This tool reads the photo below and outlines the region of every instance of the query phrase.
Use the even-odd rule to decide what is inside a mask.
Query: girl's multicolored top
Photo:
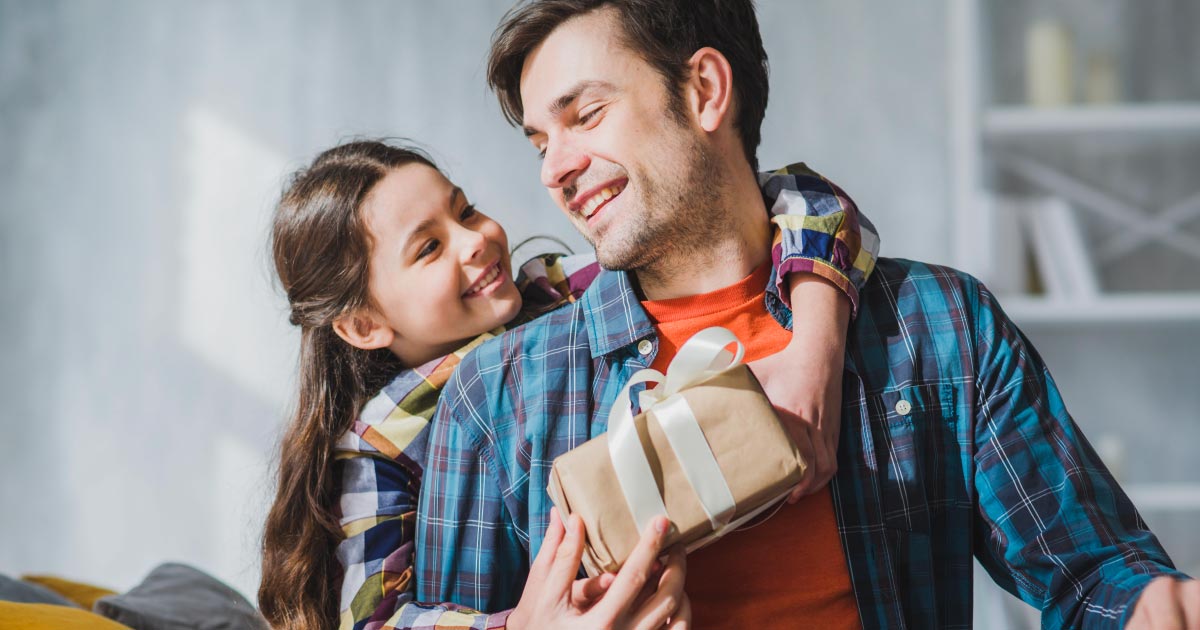
[[[359,418],[337,444],[335,465],[340,487],[338,513],[345,537],[336,550],[343,570],[339,630],[458,629],[503,629],[510,610],[488,615],[450,603],[419,603],[413,601],[414,526],[425,456],[427,432],[441,389],[464,355],[503,331],[504,327],[478,337],[450,355],[398,374],[383,390],[365,405]],[[778,229],[772,251],[778,270],[779,296],[786,298],[785,275],[806,271],[826,278],[846,293],[857,313],[859,290],[873,270],[880,243],[873,226],[841,189],[801,163],[758,175],[765,202]],[[579,298],[600,270],[592,255],[564,256],[548,255],[533,259],[522,267],[518,284],[524,299],[523,311],[511,327]]]

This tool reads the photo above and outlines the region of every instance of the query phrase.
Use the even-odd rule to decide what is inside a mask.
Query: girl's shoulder
[[[582,254],[563,254],[555,253],[539,255],[522,264],[516,281],[523,298],[523,308],[519,323],[578,299],[587,289],[601,270],[593,252]]]

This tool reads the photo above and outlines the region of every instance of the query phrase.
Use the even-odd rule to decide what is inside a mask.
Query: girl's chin
[[[514,292],[514,296],[509,296],[500,292],[486,300],[482,300],[471,304],[469,311],[474,313],[481,325],[488,325],[487,330],[506,324],[518,315],[522,306],[522,301],[518,293]]]

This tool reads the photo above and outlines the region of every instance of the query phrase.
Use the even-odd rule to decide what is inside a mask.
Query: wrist
[[[524,630],[527,626],[523,612],[519,610],[519,603],[517,608],[516,608],[489,615],[486,626],[485,627],[490,630]]]

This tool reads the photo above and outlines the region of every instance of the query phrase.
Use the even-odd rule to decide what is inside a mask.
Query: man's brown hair
[[[623,30],[622,38],[626,46],[646,60],[664,79],[673,113],[682,116],[683,106],[681,86],[688,77],[688,61],[699,48],[711,47],[721,52],[732,66],[735,100],[735,127],[740,136],[747,160],[757,170],[756,151],[761,139],[760,129],[768,98],[768,62],[759,31],[752,0],[531,0],[515,7],[507,13],[493,36],[488,65],[488,83],[498,96],[503,113],[509,122],[519,126],[524,122],[519,80],[526,57],[560,25],[570,19],[606,7],[613,7]]]

